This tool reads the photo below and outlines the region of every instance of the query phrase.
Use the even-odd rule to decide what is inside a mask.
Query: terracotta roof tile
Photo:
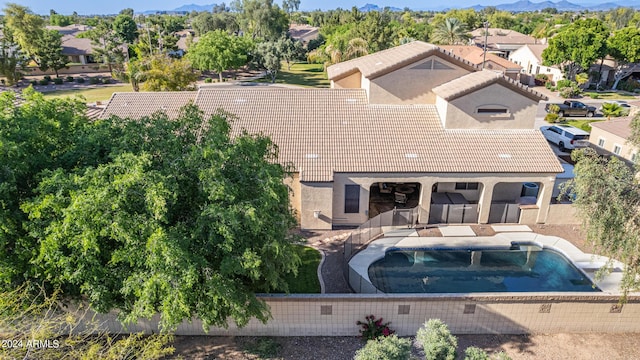
[[[186,91],[184,92],[131,92],[127,93],[119,92],[114,93],[100,117],[105,118],[114,115],[123,118],[138,118],[150,115],[157,111],[164,111],[171,118],[176,118],[180,108],[195,100],[197,92],[193,91]]]
[[[468,74],[433,88],[433,92],[445,100],[449,101],[470,93],[494,83],[499,83],[508,87],[536,101],[549,99],[540,93],[530,89],[526,86],[518,82],[504,76],[503,74],[488,70],[484,70],[477,72]]]
[[[452,54],[460,57],[476,65],[482,65],[483,61],[484,53],[483,49],[474,45],[440,45],[441,48],[452,53]],[[486,53],[486,61],[491,61],[507,69],[514,69],[521,70],[521,66],[491,53]]]
[[[332,65],[327,68],[327,72],[329,80],[335,80],[359,71],[366,78],[373,79],[396,69],[413,63],[434,54],[451,60],[468,69],[474,71],[479,69],[475,65],[434,45],[419,41],[414,41],[409,43],[398,46],[351,60]]]

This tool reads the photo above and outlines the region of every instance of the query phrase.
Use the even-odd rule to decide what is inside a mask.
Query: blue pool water
[[[560,291],[595,292],[599,291],[588,278],[562,255],[552,250],[535,247],[524,246],[513,249],[467,249],[463,250],[401,249],[388,250],[384,258],[372,263],[368,270],[371,283],[381,291],[387,293],[459,293],[482,292],[553,292]]]

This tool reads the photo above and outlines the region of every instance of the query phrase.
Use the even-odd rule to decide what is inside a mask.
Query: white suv
[[[556,125],[552,126],[544,126],[540,128],[542,133],[548,141],[557,145],[561,151],[570,150],[577,148],[589,147],[588,146],[589,133],[585,131],[569,125]]]

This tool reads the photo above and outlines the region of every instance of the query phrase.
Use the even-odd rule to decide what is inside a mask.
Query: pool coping
[[[605,265],[611,259],[598,255],[585,253],[565,239],[559,237],[526,232],[501,232],[491,236],[463,237],[395,237],[386,236],[370,243],[367,247],[355,255],[348,263],[349,269],[354,271],[373,288],[375,288],[369,279],[368,268],[374,262],[384,257],[385,252],[391,248],[414,248],[418,247],[439,248],[465,248],[477,246],[482,247],[509,247],[514,242],[521,242],[556,251],[562,254],[591,280],[603,293],[613,295],[620,295],[619,285],[621,281],[623,264],[616,260],[612,260],[614,271],[597,280],[596,271]],[[570,295],[576,292],[565,292]],[[376,289],[378,293],[382,292]]]

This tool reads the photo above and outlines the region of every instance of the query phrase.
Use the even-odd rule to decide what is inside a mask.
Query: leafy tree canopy
[[[222,81],[222,72],[229,69],[235,69],[245,65],[248,61],[248,56],[249,52],[253,46],[253,42],[247,38],[230,35],[224,31],[220,30],[216,30],[203,35],[197,43],[192,44],[187,53],[186,57],[190,60],[194,67],[200,70],[212,70],[218,72],[220,81]]]
[[[244,133],[231,138],[228,115],[221,113],[206,119],[195,106],[187,106],[175,121],[160,113],[138,120],[113,118],[90,122],[80,115],[84,108],[78,103],[67,100],[47,101],[38,94],[26,93],[26,103],[16,108],[10,95],[0,98],[3,111],[0,115],[0,181],[0,272],[4,289],[29,280],[62,289],[67,296],[82,295],[97,311],[120,310],[123,319],[132,321],[160,312],[164,328],[171,328],[186,319],[201,318],[205,325],[227,326],[228,318],[243,326],[252,316],[264,321],[270,316],[264,303],[256,299],[255,292],[268,292],[275,288],[286,289],[283,274],[296,271],[300,259],[292,253],[289,229],[296,224],[288,200],[288,189],[283,182],[288,170],[277,163],[277,150],[269,138]]]

